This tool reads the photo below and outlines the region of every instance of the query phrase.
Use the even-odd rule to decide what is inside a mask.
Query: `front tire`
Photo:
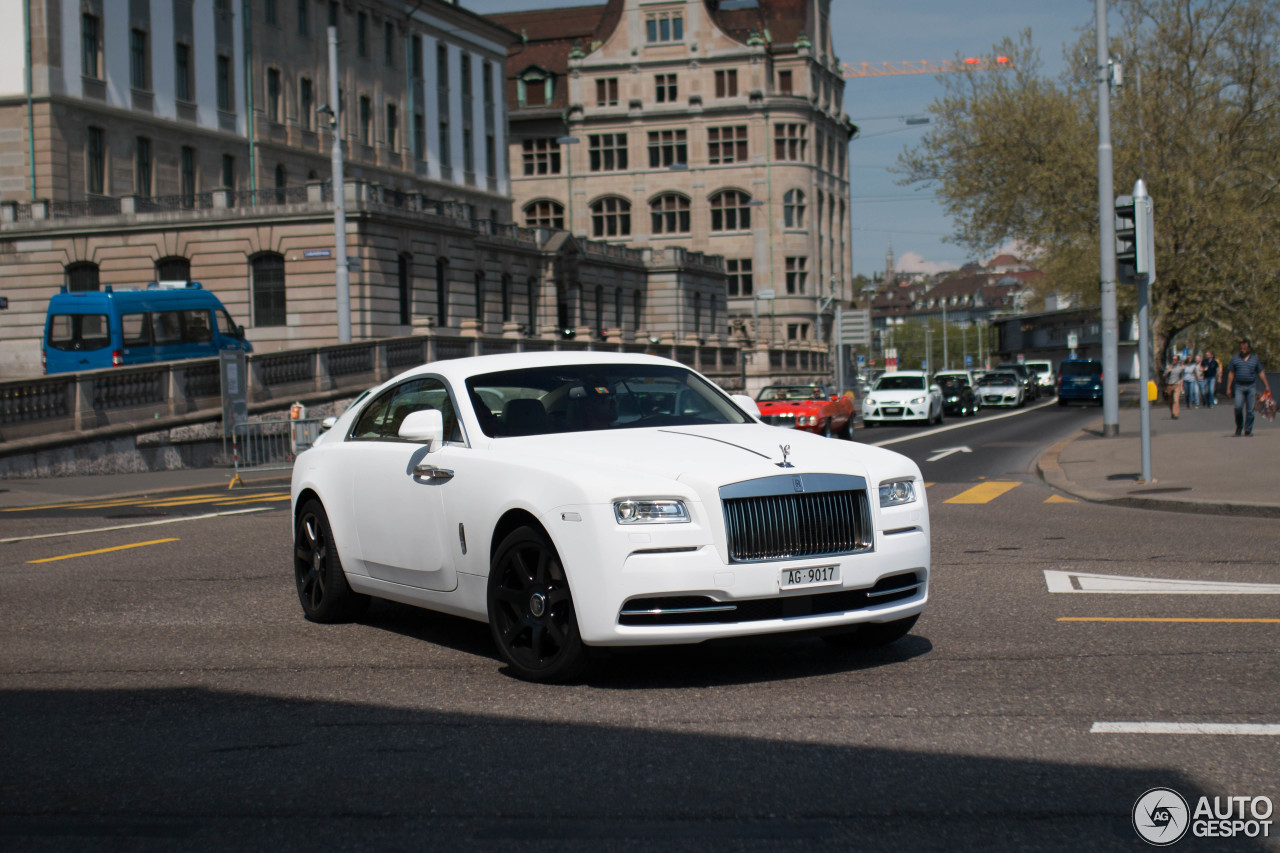
[[[295,527],[295,550],[294,563],[296,587],[305,618],[318,623],[334,623],[352,621],[365,613],[371,597],[353,591],[348,585],[328,520],[322,505],[317,499],[310,499],[301,507]]]
[[[500,654],[517,677],[528,681],[561,683],[577,679],[586,673],[590,663],[589,651],[581,639],[567,579],[558,554],[543,532],[524,525],[510,533],[496,549],[489,575],[487,598],[490,629]]]
[[[888,645],[906,636],[918,621],[919,613],[903,619],[881,623],[863,623],[847,631],[825,635],[823,639],[834,645],[855,648],[876,648]]]

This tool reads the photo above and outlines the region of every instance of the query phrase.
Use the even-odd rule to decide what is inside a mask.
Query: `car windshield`
[[[946,392],[955,393],[968,386],[968,383],[962,381],[959,377],[949,376],[937,377],[937,381],[941,389]]]
[[[826,396],[821,386],[769,386],[764,389],[758,398],[760,402],[819,400],[825,400]]]
[[[511,370],[471,377],[466,383],[468,394],[486,436],[503,437],[641,427],[722,424],[742,424],[750,421],[729,399],[695,373],[681,367],[647,364],[610,364],[552,366]]]
[[[877,381],[874,390],[879,391],[904,390],[922,390],[925,386],[924,377],[918,376],[895,374],[886,374]]]
[[[993,386],[1016,385],[1020,381],[1016,374],[1008,373],[991,373],[983,376],[978,381],[980,386]]]

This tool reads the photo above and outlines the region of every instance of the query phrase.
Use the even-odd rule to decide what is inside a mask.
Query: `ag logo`
[[[1168,846],[1180,840],[1188,831],[1190,814],[1186,800],[1174,790],[1160,787],[1148,790],[1135,802],[1132,812],[1132,823],[1139,836],[1145,841],[1156,846]]]

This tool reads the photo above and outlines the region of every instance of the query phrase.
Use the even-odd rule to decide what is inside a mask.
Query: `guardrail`
[[[311,447],[321,432],[321,419],[305,419],[299,418],[241,422],[233,425],[231,438],[233,462],[235,474],[228,487],[233,488],[244,483],[240,474],[276,470],[291,470],[298,454]]]
[[[777,380],[813,381],[830,373],[828,353],[814,346],[769,350],[767,358],[757,357],[749,368],[739,347],[666,340],[657,344],[619,343],[573,339],[519,338],[436,334],[396,338],[249,355],[247,391],[249,405],[330,399],[345,391],[359,391],[379,383],[411,367],[436,360],[487,354],[556,350],[628,352],[647,352],[671,358],[702,372],[727,389],[741,392],[745,375],[770,374]],[[0,453],[6,442],[63,433],[135,425],[140,433],[151,422],[200,413],[220,412],[221,400],[218,359],[199,359],[0,381]]]

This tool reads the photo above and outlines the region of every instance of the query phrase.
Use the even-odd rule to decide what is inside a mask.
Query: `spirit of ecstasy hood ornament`
[[[790,468],[794,467],[788,460],[790,449],[790,445],[778,445],[783,455],[783,462],[777,463],[777,467],[784,468]]]

